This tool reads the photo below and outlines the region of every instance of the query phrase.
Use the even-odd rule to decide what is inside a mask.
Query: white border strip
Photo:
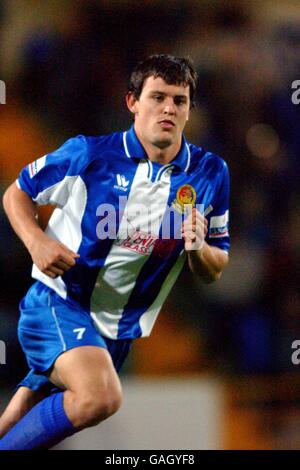
[[[123,141],[125,152],[128,158],[131,158],[131,156],[130,156],[128,148],[126,139],[127,131],[123,133]]]
[[[169,169],[169,168],[174,167],[174,165],[170,163],[171,164],[168,164],[162,167],[158,172],[156,176],[155,182],[156,182],[162,177],[163,173]]]
[[[188,155],[188,161],[186,166],[184,170],[186,173],[190,165],[191,154],[190,153],[189,145],[187,143],[185,144],[187,149]]]
[[[145,161],[147,161],[148,167],[148,171],[147,178],[151,181],[152,181],[153,171],[153,166],[152,162],[148,159]]]
[[[58,322],[54,307],[51,307],[51,312],[53,317],[56,324],[56,325],[58,332],[63,348],[64,351],[66,351],[66,345],[64,340],[63,335]]]

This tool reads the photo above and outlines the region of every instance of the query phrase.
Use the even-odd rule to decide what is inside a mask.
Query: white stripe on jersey
[[[70,191],[67,198],[67,202],[62,209],[56,208],[51,217],[45,232],[49,237],[62,243],[75,252],[79,249],[82,239],[81,223],[84,213],[87,200],[87,192],[85,184],[79,176],[67,177],[58,184],[54,185],[43,192],[47,192],[47,198],[58,205],[62,203],[66,196],[65,192]],[[66,299],[67,295],[66,286],[61,277],[53,279],[41,272],[34,263],[32,270],[32,277],[42,282],[57,292],[62,298]],[[36,199],[43,200],[46,196],[41,192]],[[50,188],[53,191],[51,195]]]
[[[123,311],[134,288],[139,273],[150,256],[139,253],[120,245],[119,241],[115,240],[102,268],[99,273],[94,291],[91,297],[91,314],[94,320],[96,328],[105,336],[114,339],[118,338],[118,323],[122,316]],[[149,167],[144,159],[139,164],[132,184],[124,214],[119,229],[119,234],[125,233],[129,219],[130,225],[145,233],[149,233],[149,214],[144,211],[138,212],[138,206],[151,207],[151,236],[158,237],[161,221],[167,206],[170,188],[170,175],[162,181],[152,183],[147,177]],[[156,314],[156,310],[152,315]],[[146,330],[143,334],[147,334]]]
[[[180,254],[175,264],[169,273],[164,282],[158,295],[152,305],[148,309],[140,318],[140,327],[142,332],[142,336],[149,336],[152,330],[154,324],[164,302],[172,288],[183,266],[186,259],[186,254],[183,250]]]
[[[39,193],[33,200],[39,205],[54,204],[62,208],[67,202],[72,190],[72,187],[78,177],[79,176],[65,176],[62,180],[47,188],[43,191]]]

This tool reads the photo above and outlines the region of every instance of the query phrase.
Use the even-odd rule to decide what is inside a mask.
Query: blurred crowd
[[[134,349],[130,367],[134,370],[174,371],[178,369],[192,371],[212,369],[229,374],[271,374],[296,368],[291,361],[291,343],[300,337],[300,272],[298,268],[300,257],[300,196],[298,155],[300,151],[300,134],[298,129],[300,107],[292,103],[292,82],[300,77],[300,25],[293,16],[274,19],[261,14],[258,2],[230,1],[85,1],[61,2],[65,7],[42,24],[27,21],[23,36],[13,48],[14,15],[22,15],[22,10],[11,12],[13,2],[26,9],[31,4],[31,15],[48,15],[40,5],[50,3],[30,1],[0,2],[0,36],[10,29],[11,41],[2,41],[0,77],[7,81],[7,105],[0,105],[0,183],[1,193],[17,176],[22,166],[60,145],[64,140],[79,133],[91,135],[101,134],[127,128],[131,123],[124,100],[130,70],[136,62],[151,53],[168,53],[192,57],[199,76],[196,106],[186,133],[189,140],[222,156],[228,163],[231,175],[231,233],[232,239],[231,262],[221,280],[214,285],[206,286],[190,275],[186,268],[181,275],[165,307],[148,347]],[[1,293],[0,316],[0,339],[6,340],[9,350],[19,359],[0,371],[10,377],[19,377],[26,367],[16,339],[19,300],[30,284],[30,259],[24,248],[14,236],[1,208],[0,217],[0,271]],[[146,359],[150,350],[152,357],[151,366]]]

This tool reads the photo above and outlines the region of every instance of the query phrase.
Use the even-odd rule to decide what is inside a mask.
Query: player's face
[[[162,78],[150,76],[146,79],[139,99],[137,100],[132,96],[127,99],[128,107],[135,116],[135,129],[142,142],[144,141],[162,149],[168,147],[173,144],[180,144],[183,130],[189,117],[190,102],[189,91],[189,86],[167,84]]]

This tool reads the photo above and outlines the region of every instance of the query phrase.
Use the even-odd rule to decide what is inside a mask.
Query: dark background
[[[137,342],[124,372],[154,375],[207,373],[220,376],[232,383],[253,384],[261,391],[258,406],[287,410],[298,419],[292,425],[297,428],[296,443],[300,432],[298,398],[299,371],[291,360],[291,343],[300,337],[300,303],[299,264],[300,252],[299,125],[300,107],[292,103],[292,82],[300,78],[300,3],[290,1],[145,1],[48,1],[20,0],[12,2],[3,0],[0,5],[0,78],[6,82],[6,105],[0,105],[0,193],[14,180],[23,166],[59,146],[68,138],[78,134],[96,135],[129,128],[130,122],[124,99],[130,71],[137,61],[153,53],[168,53],[191,57],[199,75],[197,103],[186,131],[189,140],[222,156],[228,163],[231,175],[231,232],[232,244],[230,265],[219,282],[207,287],[184,270],[160,316],[151,338]],[[7,365],[0,365],[0,384],[9,389],[26,373],[27,367],[17,340],[18,303],[32,282],[30,278],[31,259],[13,233],[4,214],[0,208],[0,337],[7,345]],[[274,414],[268,415],[268,427],[272,427]],[[40,214],[44,224],[49,212]]]

